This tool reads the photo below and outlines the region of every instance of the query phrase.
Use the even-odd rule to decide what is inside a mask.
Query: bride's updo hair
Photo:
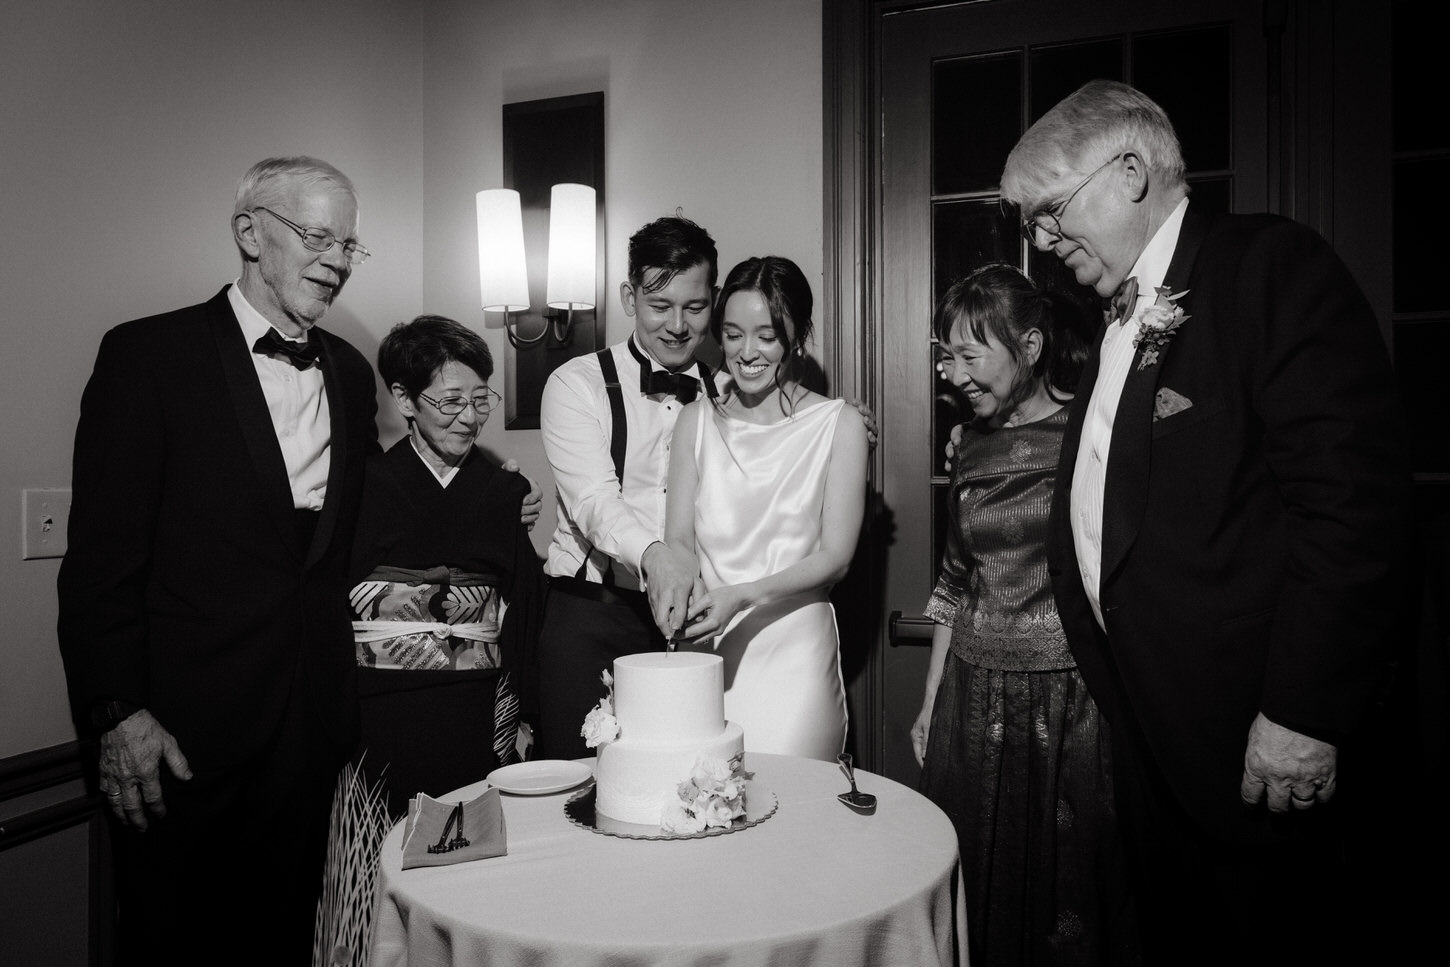
[[[813,329],[813,298],[809,284],[799,267],[792,261],[784,257],[769,255],[747,259],[733,267],[727,275],[714,304],[710,327],[716,341],[723,344],[722,335],[725,308],[731,296],[741,291],[755,291],[761,295],[768,308],[776,336],[788,351],[783,367],[794,367],[804,350]],[[788,318],[795,331],[793,338],[785,326]]]

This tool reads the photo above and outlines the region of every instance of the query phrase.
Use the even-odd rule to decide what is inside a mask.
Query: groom
[[[1360,728],[1387,667],[1393,579],[1406,533],[1408,494],[1404,435],[1386,352],[1367,301],[1330,247],[1309,229],[1273,216],[1214,216],[1190,202],[1177,135],[1161,107],[1130,86],[1095,80],[1056,105],[1025,134],[1007,159],[1000,193],[1025,213],[1024,232],[1039,250],[1053,253],[1115,308],[1072,405],[1055,493],[1050,568],[1063,623],[1089,689],[1111,723],[1116,795],[1135,874],[1146,962],[1291,960],[1345,937],[1349,917],[1343,850],[1340,750]],[[1354,786],[1363,776],[1346,767],[1343,782],[1350,796],[1380,793]]]
[[[691,220],[671,216],[649,223],[630,237],[627,280],[619,288],[625,314],[636,321],[631,337],[596,354],[572,358],[549,376],[541,401],[542,438],[556,485],[558,522],[544,565],[551,585],[539,642],[539,724],[536,758],[577,758],[589,755],[579,731],[584,718],[603,693],[599,675],[620,655],[665,648],[641,586],[691,588],[696,575],[682,573],[662,544],[670,443],[680,409],[699,394],[716,395],[713,373],[695,357],[707,333],[717,277],[717,250],[709,234]]]

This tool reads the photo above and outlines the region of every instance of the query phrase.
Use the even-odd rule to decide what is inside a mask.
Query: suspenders
[[[622,491],[627,438],[627,426],[623,398],[616,365],[610,349],[607,347],[596,354],[604,379],[605,386],[610,404],[612,422],[610,452],[619,485]],[[594,548],[590,545],[575,576],[578,580],[587,580],[587,562]],[[603,586],[611,588],[616,586],[612,566],[605,566],[603,570]]]
[[[610,348],[606,347],[595,354],[599,363],[610,405],[612,422],[610,452],[619,485],[622,492],[627,438],[627,427],[622,390],[616,365]],[[696,362],[703,391],[709,397],[715,397],[716,391],[708,369],[703,362]],[[588,559],[594,548],[591,544],[575,577],[585,581]],[[615,583],[612,567],[604,567],[603,586],[613,588]],[[631,341],[630,348],[643,365],[648,365]]]
[[[611,455],[618,480],[622,489],[627,436],[627,427],[622,392],[619,381],[617,369],[611,350],[606,348],[596,354],[604,378],[604,382],[610,404],[612,419],[611,444]]]

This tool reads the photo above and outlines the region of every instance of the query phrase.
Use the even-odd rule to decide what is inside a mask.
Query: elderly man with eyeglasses
[[[1342,262],[1317,234],[1282,217],[1215,215],[1190,199],[1177,135],[1162,108],[1127,84],[1094,80],[1051,109],[1022,137],[1005,164],[1001,195],[1028,213],[1023,230],[1036,249],[1052,253],[1113,306],[1071,408],[1055,495],[1049,565],[1064,627],[1084,678],[1111,727],[1116,797],[1135,876],[1146,963],[1285,963],[1349,938],[1359,917],[1346,874],[1340,753],[1364,725],[1390,665],[1396,574],[1406,536],[1408,483],[1405,435],[1389,360],[1369,305]],[[1361,772],[1344,770],[1345,798],[1370,793]]]
[[[355,665],[344,583],[366,457],[377,450],[375,384],[370,364],[351,344],[317,326],[368,250],[358,240],[358,206],[352,182],[330,164],[309,158],[273,158],[251,167],[238,187],[230,229],[242,260],[241,276],[206,303],[118,326],[105,335],[83,397],[76,439],[68,553],[61,567],[59,633],[73,710],[81,729],[99,743],[99,787],[114,815],[120,963],[308,963],[333,784],[356,739]]]

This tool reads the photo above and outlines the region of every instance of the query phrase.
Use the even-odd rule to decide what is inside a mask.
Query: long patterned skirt
[[[972,963],[991,965],[1137,963],[1137,946],[1120,842],[1116,828],[1107,731],[1078,671],[1005,671],[980,668],[948,652],[933,712],[920,790],[946,812],[956,827],[964,872]]]

